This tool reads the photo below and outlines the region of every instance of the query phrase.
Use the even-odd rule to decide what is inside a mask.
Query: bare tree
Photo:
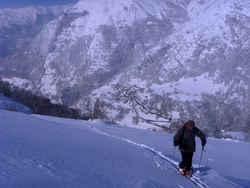
[[[112,99],[113,100],[120,102],[126,103],[134,113],[135,115],[133,118],[133,122],[137,124],[140,121],[142,121],[155,126],[162,128],[166,130],[168,129],[168,125],[172,118],[171,117],[170,113],[173,109],[175,107],[175,103],[174,100],[169,97],[169,94],[164,94],[160,95],[156,94],[151,94],[151,96],[145,97],[143,100],[140,96],[140,94],[144,93],[145,91],[146,90],[135,85],[131,85],[125,86],[121,84],[115,84],[117,85],[113,85],[114,90],[116,91]]]

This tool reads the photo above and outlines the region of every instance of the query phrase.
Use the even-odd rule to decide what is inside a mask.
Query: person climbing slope
[[[203,150],[206,143],[206,138],[202,131],[196,127],[195,126],[195,122],[192,120],[188,120],[187,122],[183,124],[181,128],[178,130],[173,139],[174,145],[175,147],[178,146],[181,153],[182,159],[182,160],[179,164],[179,170],[182,175],[186,175],[185,174],[189,177],[192,177],[192,174],[190,172],[192,165],[193,152],[195,152],[196,144],[195,140],[195,136],[198,136],[201,140],[202,146],[202,150]]]

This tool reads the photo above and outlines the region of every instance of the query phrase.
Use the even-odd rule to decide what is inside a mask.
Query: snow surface
[[[18,112],[11,112],[0,109],[0,187],[89,187],[98,188],[105,187],[110,188],[114,187],[125,188],[140,187],[144,188],[153,187],[163,188],[170,187],[249,187],[250,183],[250,177],[248,172],[250,167],[249,159],[250,149],[250,143],[242,142],[234,142],[226,140],[209,139],[202,157],[201,165],[199,168],[199,163],[201,151],[200,140],[197,138],[197,151],[194,155],[193,161],[194,171],[194,175],[192,179],[181,176],[176,169],[177,162],[181,160],[179,150],[174,148],[172,144],[173,135],[169,134],[107,124],[99,120],[91,121],[76,120],[59,118],[36,115],[30,115]]]
[[[200,100],[201,98],[201,94],[204,93],[210,93],[214,94],[219,91],[224,89],[226,87],[222,84],[216,84],[205,74],[204,74],[194,78],[183,78],[177,81],[178,82],[167,83],[162,85],[158,85],[154,84],[152,88],[156,93],[160,94],[164,92],[174,93],[171,97],[175,99],[179,99],[184,101],[187,100],[195,100],[193,99]],[[195,87],[191,86],[195,85]]]
[[[7,82],[11,84],[15,84],[15,86],[23,87],[21,86],[25,85],[27,89],[28,90],[32,89],[32,85],[31,81],[25,79],[17,78],[19,77],[14,77],[10,79],[8,78],[2,78],[2,80]]]
[[[11,99],[0,94],[0,109],[2,109],[12,111],[16,111],[25,113],[30,114],[34,112],[28,107]]]

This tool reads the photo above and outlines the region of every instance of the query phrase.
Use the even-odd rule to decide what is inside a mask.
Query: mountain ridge
[[[7,56],[10,55],[17,50],[30,41],[42,30],[44,25],[55,18],[62,13],[64,9],[68,8],[71,5],[67,5],[63,6],[37,6],[33,7],[15,8],[6,8],[0,9],[0,34],[1,38],[0,43],[0,60]]]
[[[4,60],[1,72],[6,80],[11,81],[12,77],[18,77],[26,80],[20,86],[27,87],[39,94],[49,97],[52,101],[81,109],[83,113],[90,113],[88,108],[94,109],[94,105],[101,99],[104,106],[102,110],[105,115],[105,119],[122,124],[128,124],[140,126],[160,124],[169,127],[169,118],[195,119],[203,124],[203,128],[215,132],[217,128],[228,126],[228,129],[233,129],[229,122],[242,128],[249,116],[249,111],[246,107],[249,103],[249,79],[248,53],[250,41],[247,37],[249,33],[249,8],[246,1],[233,0],[229,1],[164,1],[160,0],[147,2],[141,1],[104,1],[97,3],[82,0],[67,10],[55,20],[47,24],[37,37],[13,56]],[[233,119],[231,117],[237,110],[237,118]],[[112,12],[106,12],[110,7],[114,8]],[[227,108],[231,108],[230,114],[225,112]],[[210,105],[214,108],[208,109],[204,107]],[[190,112],[186,109],[191,108],[194,112]],[[214,125],[212,129],[207,126]]]

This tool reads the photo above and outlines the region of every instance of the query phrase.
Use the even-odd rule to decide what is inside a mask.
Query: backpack
[[[184,134],[186,127],[186,126],[183,122],[182,126],[183,130],[182,128],[181,136],[178,137],[177,140],[174,140],[174,146],[178,146],[178,145],[183,149],[187,149],[187,146],[183,139]]]

